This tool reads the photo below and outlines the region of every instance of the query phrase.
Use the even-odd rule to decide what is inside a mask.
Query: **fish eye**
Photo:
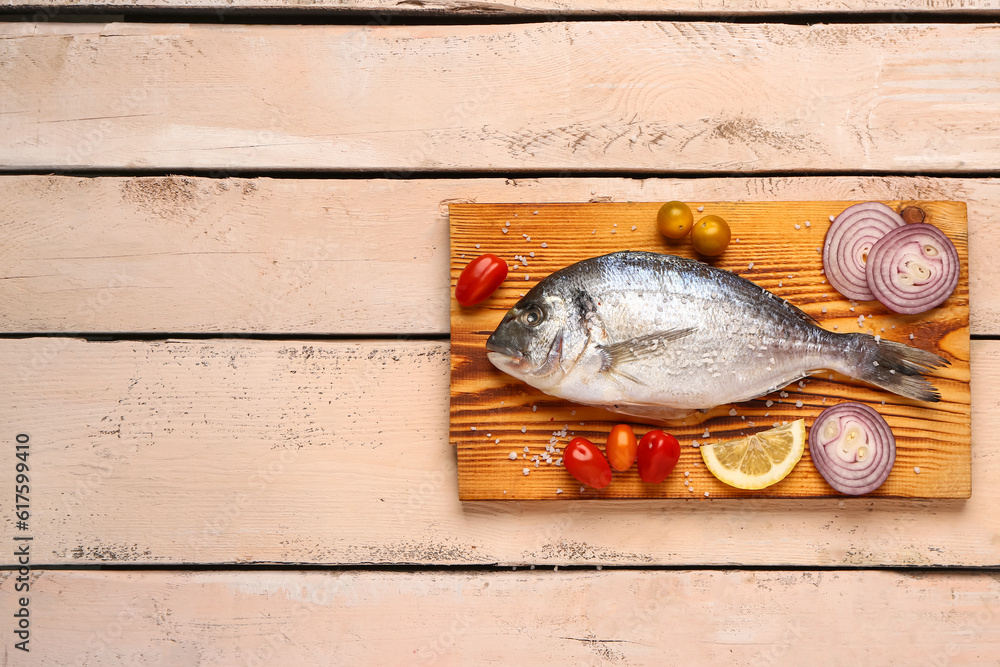
[[[520,321],[525,325],[531,327],[537,326],[545,320],[544,313],[538,306],[531,306],[521,314]]]

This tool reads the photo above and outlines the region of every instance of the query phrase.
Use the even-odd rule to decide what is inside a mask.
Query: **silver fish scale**
[[[553,275],[553,290],[585,291],[595,303],[595,326],[591,333],[595,343],[606,345],[649,335],[655,332],[691,328],[695,331],[680,340],[639,345],[640,358],[622,363],[616,382],[640,386],[622,387],[630,400],[690,408],[746,400],[800,378],[827,360],[822,350],[832,335],[812,323],[808,316],[750,282],[728,272],[715,271],[695,260],[648,253],[618,253],[575,264],[563,275]]]

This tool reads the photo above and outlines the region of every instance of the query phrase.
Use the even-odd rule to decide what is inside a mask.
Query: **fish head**
[[[576,347],[575,323],[573,304],[556,292],[547,290],[544,280],[524,296],[506,315],[486,343],[488,360],[497,368],[542,390],[557,385],[566,373],[564,366]]]

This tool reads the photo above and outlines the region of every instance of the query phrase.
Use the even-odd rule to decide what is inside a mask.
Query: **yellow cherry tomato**
[[[615,470],[621,472],[628,470],[636,460],[637,452],[637,442],[632,427],[626,424],[618,424],[610,432],[607,441],[606,454],[611,467]]]
[[[681,201],[672,201],[663,205],[659,210],[657,216],[657,227],[660,233],[671,239],[681,239],[691,231],[693,223],[693,215],[690,208]]]
[[[696,223],[692,231],[692,245],[698,253],[707,256],[716,256],[724,252],[730,243],[731,231],[725,220],[718,216],[710,215],[702,218]]]

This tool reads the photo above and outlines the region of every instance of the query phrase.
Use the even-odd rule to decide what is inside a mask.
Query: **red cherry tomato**
[[[567,446],[563,454],[563,462],[568,472],[581,483],[597,489],[602,489],[609,485],[612,479],[612,472],[607,461],[599,448],[585,438],[575,437]]]
[[[660,483],[672,472],[680,457],[680,446],[675,437],[658,430],[653,430],[646,433],[640,440],[637,453],[639,474],[642,481],[649,483]]]
[[[608,436],[606,448],[607,458],[612,468],[620,472],[628,470],[636,460],[637,444],[633,430],[628,424],[618,424],[611,431]]]
[[[456,300],[463,306],[472,306],[484,300],[493,294],[504,281],[508,273],[507,262],[493,254],[484,254],[469,262],[461,273],[456,285],[455,292]]]

